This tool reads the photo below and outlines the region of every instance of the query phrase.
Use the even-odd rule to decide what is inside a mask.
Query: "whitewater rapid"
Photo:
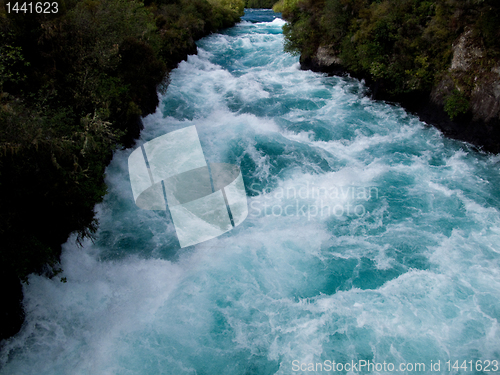
[[[144,119],[145,127],[136,147],[168,132],[195,125],[208,162],[240,164],[248,196],[249,217],[239,226],[217,238],[181,250],[168,212],[140,210],[134,203],[126,161],[133,150],[117,150],[105,174],[109,193],[95,210],[100,224],[95,243],[88,241],[80,249],[72,236],[64,246],[61,275],[52,279],[32,275],[24,287],[26,322],[18,335],[2,343],[0,374],[205,374],[209,375],[314,373],[301,364],[361,361],[399,364],[424,363],[427,367],[419,373],[491,373],[445,367],[445,361],[500,361],[500,190],[500,157],[477,152],[466,144],[451,140],[397,106],[368,99],[363,83],[347,77],[331,77],[299,69],[298,57],[283,53],[282,21],[272,11],[248,11],[243,21],[233,28],[198,41],[199,51],[171,73],[169,86],[156,113]],[[431,371],[430,364],[440,361],[440,371]],[[394,373],[374,370],[359,373]]]

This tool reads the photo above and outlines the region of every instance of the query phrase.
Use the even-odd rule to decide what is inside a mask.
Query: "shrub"
[[[469,101],[465,95],[459,91],[455,89],[446,99],[444,108],[446,112],[450,117],[452,119],[456,118],[459,114],[465,114],[468,110],[470,105]]]
[[[7,14],[2,6],[0,13],[0,195],[9,198],[0,200],[0,241],[2,245],[0,260],[9,271],[24,280],[30,272],[42,272],[47,264],[54,266],[49,273],[55,274],[61,246],[71,232],[76,231],[81,239],[92,234],[97,227],[93,211],[95,204],[101,201],[106,189],[103,178],[105,168],[117,146],[131,144],[138,135],[141,127],[140,116],[153,112],[158,104],[157,87],[164,81],[166,73],[190,53],[196,53],[195,40],[222,27],[231,26],[244,12],[244,0],[146,0],[146,6],[139,0],[57,0],[61,11],[57,14]]]

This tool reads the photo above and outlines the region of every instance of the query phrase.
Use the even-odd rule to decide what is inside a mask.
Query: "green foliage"
[[[246,0],[245,3],[245,8],[267,9],[271,9],[277,1],[273,0]]]
[[[451,119],[455,118],[460,114],[465,114],[468,110],[470,105],[469,101],[465,95],[458,90],[454,90],[446,99],[444,108],[447,113]]]
[[[282,13],[284,9],[284,1],[282,0],[280,0],[274,4],[272,8],[273,11],[277,13]]]
[[[484,11],[480,12],[477,18],[475,25],[487,48],[494,50],[495,56],[500,56],[500,47],[499,43],[500,35],[500,3],[495,0],[487,0],[483,6]]]
[[[427,54],[428,46],[433,43],[424,39],[422,35],[434,13],[434,9],[431,2],[413,0],[404,2],[396,1],[383,1],[371,4],[360,11],[361,22],[356,23],[351,22],[350,31],[346,36],[349,40],[342,43],[341,48],[341,57],[346,61],[348,69],[361,74],[365,74],[373,80],[384,80],[389,92],[393,95],[414,91],[422,91],[429,90],[433,83],[433,74],[439,61],[434,55]]]
[[[314,11],[313,0],[311,0],[306,4],[299,0],[284,0],[282,5],[278,5],[278,7],[282,6],[283,16],[290,22],[283,27],[283,32],[285,36],[285,51],[289,52],[293,54],[302,53],[304,57],[309,57],[318,47],[320,39],[320,35],[318,26],[319,18],[314,15]]]
[[[185,59],[187,55],[196,53],[196,49],[195,40],[211,32],[233,25],[244,14],[244,4],[243,0],[211,0],[210,2],[206,0],[177,0],[166,3],[158,4],[154,11],[156,16],[156,24],[159,33],[162,37],[159,55],[166,64],[168,68],[174,68],[180,60]]]
[[[42,112],[34,111],[16,100],[9,100],[4,97],[0,111],[0,120],[2,124],[0,131],[0,148],[1,174],[0,194],[8,199],[0,200],[1,217],[0,236],[4,245],[0,254],[1,260],[24,279],[28,273],[41,270],[45,263],[54,265],[58,261],[59,249],[56,245],[64,241],[69,232],[78,230],[80,239],[87,236],[95,229],[96,224],[93,218],[93,205],[101,200],[106,190],[102,175],[116,139],[109,123],[101,120],[97,115],[84,117],[77,128],[73,123],[71,109],[52,110],[47,108]]]
[[[71,232],[77,232],[79,241],[91,236],[97,227],[93,209],[107,191],[103,176],[114,149],[121,145],[131,145],[141,130],[140,116],[154,112],[158,104],[157,88],[164,86],[166,74],[189,54],[196,52],[195,40],[222,27],[228,27],[238,21],[244,10],[244,0],[163,0],[143,2],[139,0],[57,0],[61,11],[57,14],[8,14],[0,8],[0,195],[5,198],[0,201],[0,262],[24,281],[30,272],[47,272],[56,275],[61,245]]]
[[[4,41],[4,43],[0,45],[0,92],[3,92],[3,87],[5,83],[18,84],[25,80],[26,76],[17,70],[15,66],[23,65],[27,67],[30,64],[24,60],[21,47],[17,47],[9,44],[9,39],[12,39],[12,33],[8,36],[4,33],[0,31],[0,39]]]

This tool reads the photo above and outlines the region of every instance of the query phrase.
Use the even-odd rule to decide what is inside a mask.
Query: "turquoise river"
[[[218,34],[212,34],[198,42],[199,51],[171,73],[168,89],[161,97],[158,111],[144,119],[145,128],[135,147],[174,130],[195,124],[207,161],[240,164],[247,193],[249,215],[241,225],[217,238],[181,249],[168,211],[146,211],[134,205],[127,162],[132,149],[117,150],[105,174],[109,192],[95,209],[100,225],[95,239],[77,247],[73,235],[63,247],[62,264],[64,272],[53,279],[32,275],[25,290],[26,321],[20,333],[4,342],[0,353],[0,374],[67,375],[124,375],[159,374],[236,375],[366,373],[389,374],[491,374],[500,369],[500,157],[479,152],[468,144],[445,138],[440,132],[394,104],[370,100],[364,83],[348,77],[332,77],[299,69],[298,57],[283,52],[282,19],[272,11],[248,10],[241,23]]]

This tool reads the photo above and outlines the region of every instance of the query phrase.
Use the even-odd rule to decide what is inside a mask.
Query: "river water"
[[[329,361],[343,365],[341,373],[392,373],[389,369],[343,366],[361,361],[393,364],[395,369],[408,369],[421,362],[420,373],[480,373],[476,364],[500,359],[500,172],[500,158],[475,151],[466,144],[446,138],[399,107],[367,98],[364,84],[348,77],[335,77],[299,70],[298,57],[283,53],[282,21],[274,12],[252,10],[235,27],[198,41],[199,53],[181,64],[170,76],[170,84],[156,113],[147,118],[138,146],[168,132],[195,124],[207,161],[240,164],[248,196],[248,217],[241,225],[217,238],[181,249],[168,211],[145,211],[134,205],[127,164],[131,150],[117,150],[106,174],[108,193],[96,210],[101,225],[95,240],[79,248],[72,237],[64,246],[62,260],[63,274],[51,280],[33,275],[25,289],[26,324],[18,335],[4,342],[1,354],[1,374],[205,374],[210,375],[311,373],[309,363],[326,365],[321,373],[327,373]],[[451,368],[455,361],[468,361],[465,368]]]

